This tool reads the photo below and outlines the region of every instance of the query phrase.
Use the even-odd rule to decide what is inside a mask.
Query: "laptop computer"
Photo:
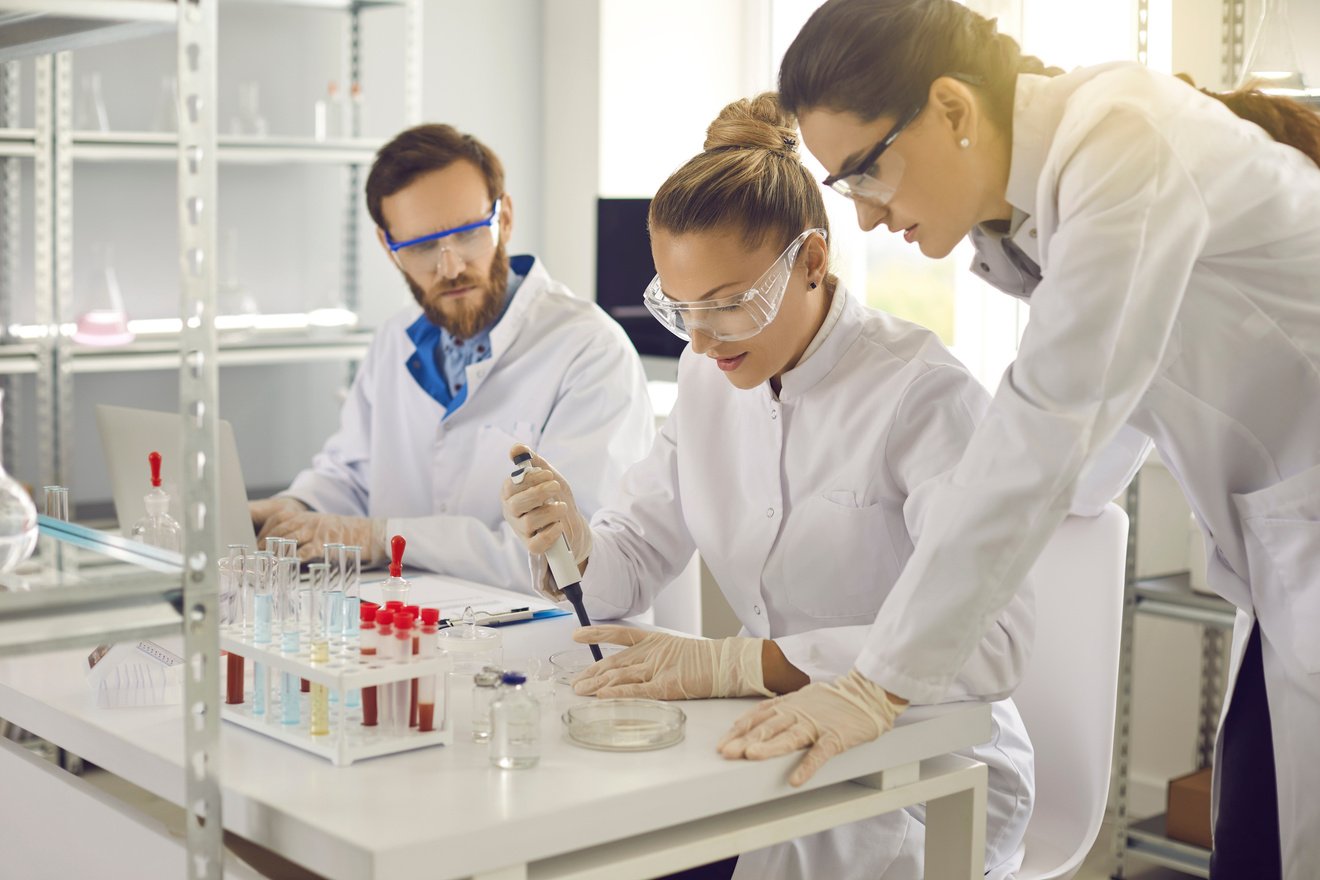
[[[115,507],[122,534],[128,536],[137,521],[145,515],[144,495],[151,489],[148,455],[155,450],[162,455],[162,485],[171,498],[169,514],[183,523],[182,473],[182,417],[176,412],[161,412],[98,404],[96,411],[98,427],[111,482]],[[243,544],[255,549],[256,537],[249,514],[247,497],[232,426],[228,421],[219,420],[219,463],[215,475],[219,491],[219,515],[220,545]]]

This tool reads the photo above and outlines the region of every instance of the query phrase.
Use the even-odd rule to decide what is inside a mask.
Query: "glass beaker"
[[[177,78],[173,75],[161,76],[159,94],[152,127],[153,131],[171,133],[177,132],[179,125],[180,108],[178,95]]]
[[[109,245],[97,245],[93,247],[94,269],[88,275],[84,284],[81,296],[84,308],[77,318],[73,340],[86,345],[108,347],[127,344],[133,340],[134,334],[128,329],[126,310],[113,262],[113,251]]]
[[[103,95],[101,73],[87,73],[80,78],[79,93],[74,116],[74,128],[83,131],[109,131],[110,127]]]
[[[11,571],[32,554],[37,544],[38,532],[38,522],[36,508],[28,494],[18,482],[9,476],[0,461],[0,573]],[[3,423],[3,402],[4,392],[0,388],[0,429]]]
[[[259,308],[250,290],[239,277],[237,254],[238,245],[236,228],[225,229],[221,237],[220,250],[220,263],[221,273],[217,294],[219,316],[217,320],[217,327],[225,330],[227,338],[239,338],[249,335],[254,328]]]
[[[238,84],[238,115],[234,117],[231,123],[231,134],[264,138],[268,133],[267,121],[260,113],[260,88],[258,83],[250,81]]]
[[[1294,46],[1287,8],[1287,0],[1264,0],[1261,17],[1245,59],[1238,87],[1254,86],[1268,93],[1294,95],[1303,94],[1306,87]]]

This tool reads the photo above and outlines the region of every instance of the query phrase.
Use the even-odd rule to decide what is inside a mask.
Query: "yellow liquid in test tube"
[[[329,735],[329,711],[328,690],[326,686],[314,683],[311,686],[311,705],[310,734],[314,736]],[[328,663],[329,653],[328,641],[319,641],[312,644],[311,659],[314,664]]]

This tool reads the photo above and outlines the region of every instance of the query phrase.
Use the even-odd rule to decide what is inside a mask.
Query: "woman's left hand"
[[[627,646],[627,650],[606,657],[578,675],[573,684],[576,694],[610,698],[640,698],[666,700],[772,695],[764,686],[762,671],[762,640],[751,638],[702,639],[688,638],[613,625],[581,627],[572,636],[579,643],[606,643]]]
[[[827,684],[813,683],[800,690],[762,703],[742,715],[717,746],[724,758],[762,760],[810,747],[789,778],[790,785],[799,786],[806,782],[831,758],[850,748],[875,739],[892,728],[895,720],[908,704],[896,700],[883,689],[854,669],[847,675]]]

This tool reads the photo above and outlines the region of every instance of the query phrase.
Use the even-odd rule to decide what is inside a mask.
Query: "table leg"
[[[962,790],[928,802],[926,816],[925,859],[925,877],[929,880],[980,880],[985,874],[985,831],[987,784],[987,770],[982,764],[971,788]]]

